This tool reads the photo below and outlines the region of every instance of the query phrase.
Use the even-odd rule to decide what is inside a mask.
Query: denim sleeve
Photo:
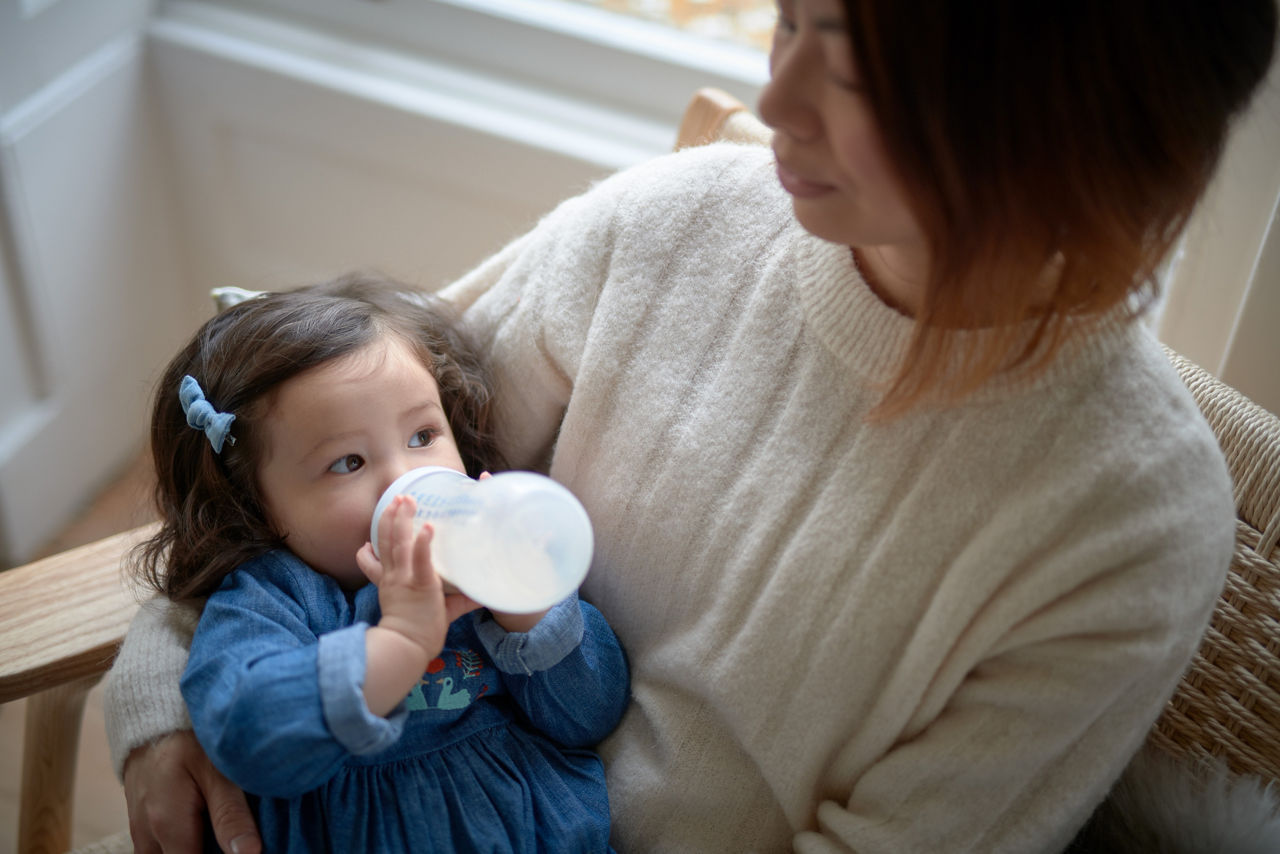
[[[206,602],[181,685],[196,735],[213,762],[230,780],[253,794],[289,798],[315,788],[333,776],[351,753],[368,751],[398,738],[405,713],[388,720],[372,717],[363,703],[364,625],[359,623],[316,636],[301,605],[273,583],[239,572]]]
[[[507,632],[485,611],[476,615],[476,632],[514,698],[535,728],[566,747],[587,747],[597,744],[615,728],[627,704],[630,692],[628,663],[618,640],[598,610],[574,595],[556,606],[528,633]]]
[[[338,742],[352,754],[365,755],[382,751],[392,746],[400,738],[408,712],[403,700],[386,719],[375,715],[369,710],[363,694],[363,684],[366,671],[366,623],[361,622],[349,627],[321,635],[318,644],[317,677],[325,722]]]

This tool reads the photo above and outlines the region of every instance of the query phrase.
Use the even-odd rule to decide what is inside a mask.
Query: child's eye
[[[426,447],[432,445],[436,437],[436,432],[428,427],[418,431],[410,438],[409,447]]]
[[[361,468],[364,464],[364,460],[361,456],[354,454],[348,454],[338,459],[330,466],[329,471],[337,473],[351,473]]]

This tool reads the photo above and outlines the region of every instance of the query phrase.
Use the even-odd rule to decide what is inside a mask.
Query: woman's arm
[[[1140,746],[1165,701],[1178,670],[1162,632],[1135,628],[1114,633],[1102,630],[1030,643],[989,658],[963,680],[946,706],[922,732],[889,748],[860,776],[847,798],[822,801],[816,813],[817,830],[799,834],[793,842],[797,854],[824,854],[932,849],[962,852],[1062,852]]]
[[[1081,490],[1055,523],[1044,524],[1041,543],[991,597],[958,640],[952,659],[910,708],[900,736],[853,778],[846,795],[828,797],[816,809],[817,831],[798,834],[793,845],[799,854],[939,849],[978,852],[1062,851],[1098,804],[1146,738],[1197,647],[1214,607],[1231,556],[1233,508],[1225,472],[1204,447],[1186,450],[1178,464],[1194,488],[1189,496],[1176,481],[1158,476],[1168,465],[1131,464],[1106,492]],[[1005,550],[1019,539],[1016,530],[991,540]],[[1070,495],[1073,485],[1063,482],[1057,492]],[[1049,518],[1033,511],[1025,518]],[[847,760],[837,752],[833,765]]]
[[[144,603],[133,623],[105,684],[104,709],[113,765],[124,784],[132,839],[137,854],[197,850],[202,844],[205,815],[210,819],[221,850],[252,854],[261,850],[254,821],[243,793],[216,770],[194,737],[178,684],[199,615],[197,609],[157,598]]]
[[[127,758],[136,751],[173,732],[191,729],[191,722],[179,689],[179,680],[186,665],[187,652],[199,618],[199,609],[192,605],[179,605],[161,596],[144,603],[134,619],[104,684],[104,714],[113,768],[122,779]]]
[[[571,747],[590,747],[598,743],[615,728],[629,701],[629,673],[626,659],[618,640],[598,610],[574,596],[555,606],[529,632],[508,632],[489,614],[477,616],[477,633],[511,693],[535,727],[559,743]]]

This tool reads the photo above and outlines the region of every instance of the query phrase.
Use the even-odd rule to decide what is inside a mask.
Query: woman
[[[1277,13],[1271,0],[1215,6],[1198,2],[974,4],[783,0],[760,114],[775,130],[774,151],[719,145],[670,156],[618,175],[571,201],[446,292],[487,347],[498,374],[499,442],[515,467],[545,467],[580,497],[595,522],[599,552],[582,593],[612,622],[632,661],[634,700],[620,727],[602,746],[615,813],[614,846],[623,851],[1054,851],[1065,847],[1148,732],[1198,642],[1225,574],[1233,536],[1230,484],[1212,435],[1155,342],[1135,318],[1151,295],[1152,274],[1211,177],[1230,120],[1245,104],[1271,60]],[[113,742],[124,769],[140,850],[168,829],[146,825],[147,811],[199,810],[200,794],[173,781],[209,773],[181,735],[140,747],[185,723],[166,690],[177,674],[147,660],[180,660],[182,612],[149,607],[132,632],[110,686]],[[210,807],[224,845],[247,829],[221,789]],[[164,808],[146,793],[166,789]]]

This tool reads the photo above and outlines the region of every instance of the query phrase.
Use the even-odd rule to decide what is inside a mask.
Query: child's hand
[[[431,528],[426,524],[419,529],[414,521],[415,502],[408,496],[396,496],[381,517],[377,533],[381,560],[375,556],[371,544],[364,545],[356,555],[358,567],[377,588],[382,615],[378,625],[369,630],[366,643],[368,657],[365,690],[366,702],[375,714],[385,714],[398,703],[421,675],[429,661],[440,654],[449,625],[460,616],[480,606],[462,594],[445,595],[441,580],[435,572],[430,557]]]

